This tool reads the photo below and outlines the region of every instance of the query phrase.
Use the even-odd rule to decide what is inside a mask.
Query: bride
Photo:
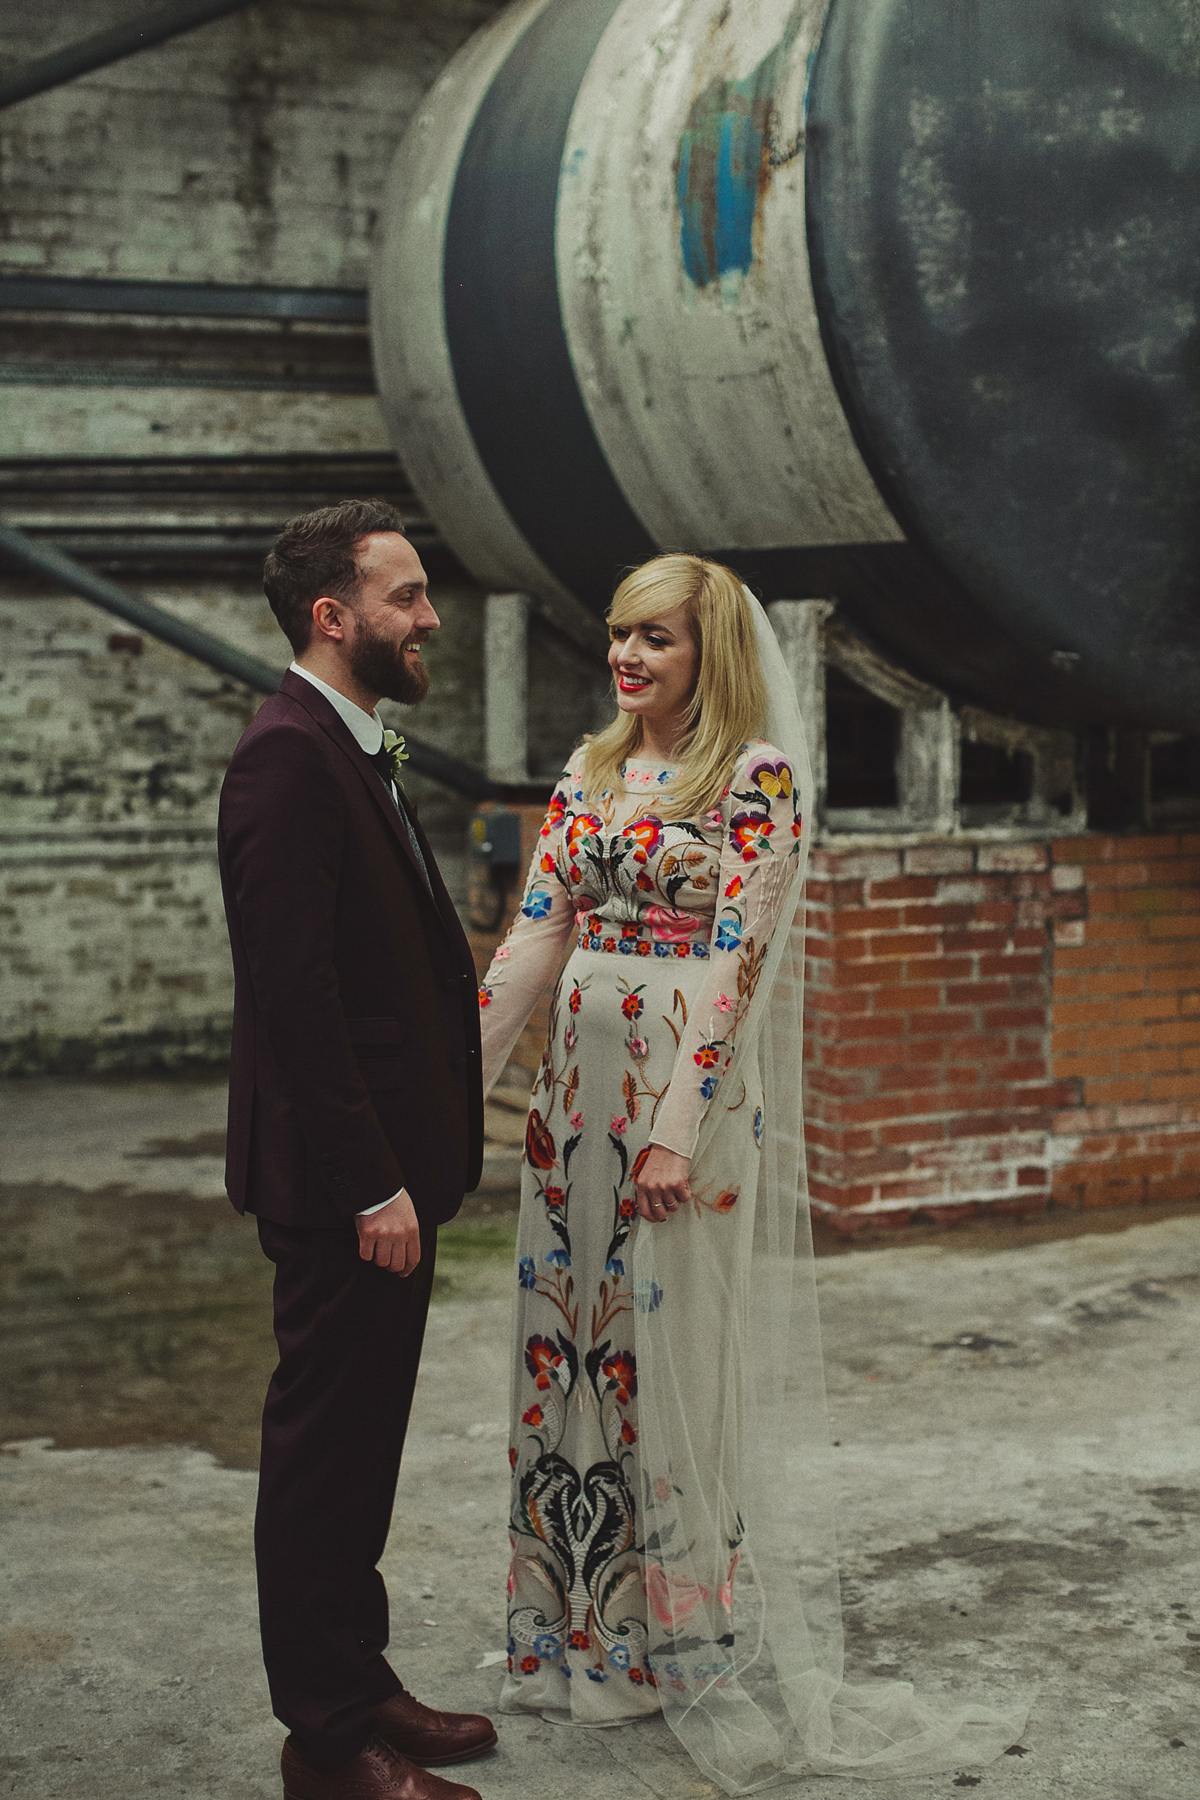
[[[516,921],[481,986],[485,1088],[495,1084],[539,994],[555,980],[546,1047],[528,1113],[519,1229],[513,1385],[509,1672],[501,1705],[566,1723],[615,1726],[661,1710],[701,1769],[734,1794],[813,1768],[887,1775],[994,1756],[1018,1735],[1022,1718],[969,1707],[938,1716],[901,1683],[852,1688],[842,1682],[836,1549],[803,1156],[801,1087],[802,895],[812,784],[794,691],[765,614],[730,570],[694,555],[657,556],[620,583],[609,616],[618,719],[574,752],[553,794]]]

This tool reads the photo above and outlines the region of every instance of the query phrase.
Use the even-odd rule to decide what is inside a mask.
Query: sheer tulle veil
[[[696,1228],[686,1241],[668,1225],[636,1232],[633,1266],[646,1562],[662,1557],[671,1593],[688,1595],[687,1608],[651,1607],[651,1650],[664,1716],[700,1769],[730,1794],[750,1793],[808,1771],[894,1777],[991,1759],[1020,1736],[1026,1710],[920,1700],[907,1683],[845,1684],[834,1515],[836,1492],[827,1420],[805,1172],[802,1072],[804,957],[804,872],[812,824],[813,787],[805,733],[792,680],[765,611],[752,600],[759,653],[770,697],[765,736],[787,757],[801,792],[804,825],[791,894],[766,956],[721,1094],[762,1091],[761,1146],[732,1144],[743,1178],[736,1233]],[[733,1126],[729,1107],[711,1104],[692,1161],[692,1188],[727,1177]],[[693,1295],[688,1322],[681,1330],[679,1309],[653,1304],[668,1283]],[[712,1570],[730,1568],[716,1592]]]

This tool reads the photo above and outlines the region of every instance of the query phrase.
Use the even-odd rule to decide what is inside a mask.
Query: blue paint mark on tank
[[[681,247],[683,264],[689,278],[696,286],[703,286],[710,279],[707,270],[702,223],[698,207],[691,197],[691,160],[692,146],[690,134],[686,132],[681,142],[677,165],[676,195],[681,217]]]
[[[726,107],[696,107],[680,142],[676,187],[680,216],[682,261],[689,280],[703,288],[731,273],[745,273],[753,263],[754,229],[763,163],[764,137],[761,120],[769,105],[751,108],[752,96],[729,91],[750,85],[744,82],[723,85]]]
[[[752,119],[728,112],[720,122],[716,176],[716,249],[717,275],[747,271],[753,259],[753,236],[764,138]]]
[[[751,267],[755,252],[755,230],[759,204],[769,184],[772,168],[770,136],[776,77],[797,29],[797,12],[783,38],[749,74],[735,81],[714,81],[696,96],[681,138],[676,167],[676,192],[680,215],[681,256],[686,275],[695,286],[704,288],[730,275],[744,275]]]
[[[802,105],[803,116],[807,120],[809,108],[809,94],[819,46],[814,45],[809,52],[806,61],[805,78]]]

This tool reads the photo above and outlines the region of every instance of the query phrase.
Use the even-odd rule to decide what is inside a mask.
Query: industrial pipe
[[[169,3],[24,65],[0,79],[0,109],[62,85],[75,78],[246,7],[253,0],[173,0]]]
[[[0,310],[142,314],[200,318],[273,319],[361,324],[367,321],[367,292],[357,289],[297,288],[245,284],[17,274],[0,272]]]
[[[280,670],[120,587],[49,544],[39,543],[15,528],[0,524],[0,553],[36,573],[50,577],[70,591],[135,626],[142,631],[261,694],[271,695],[279,689]],[[540,801],[545,799],[545,788],[538,784],[515,784],[493,780],[473,766],[405,732],[409,764],[414,771],[472,800]]]

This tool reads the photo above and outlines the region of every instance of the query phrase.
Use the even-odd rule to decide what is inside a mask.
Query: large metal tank
[[[1200,38],[1191,0],[568,0],[516,0],[453,59],[399,149],[385,196],[371,302],[377,373],[394,441],[413,483],[460,559],[484,582],[606,606],[618,570],[664,547],[706,550],[735,564],[766,597],[833,595],[864,631],[948,690],[1038,719],[1195,729],[1200,718],[1200,323]]]

